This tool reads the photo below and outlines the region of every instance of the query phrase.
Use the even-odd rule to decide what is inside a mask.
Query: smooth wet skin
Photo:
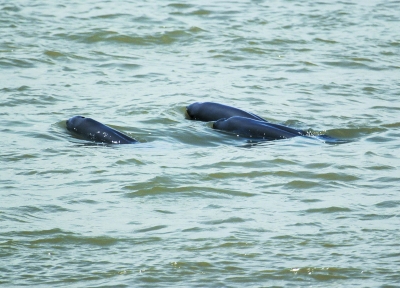
[[[192,120],[207,121],[217,121],[213,126],[214,129],[222,130],[228,132],[239,131],[242,133],[236,133],[242,137],[251,138],[256,136],[252,135],[259,135],[260,139],[268,139],[273,140],[286,138],[290,138],[296,136],[302,136],[307,135],[305,131],[292,128],[284,125],[272,123],[252,113],[247,112],[237,108],[222,104],[211,102],[195,102],[187,107],[187,113]],[[263,132],[266,134],[262,136]]]
[[[221,119],[217,121],[213,124],[213,128],[216,129],[228,132],[233,133],[240,137],[256,139],[263,140],[274,140],[290,138],[303,135],[303,131],[297,130],[290,128],[290,131],[284,130],[277,127],[268,122],[256,120],[244,117],[234,116],[227,119]],[[285,128],[285,126],[279,125]]]
[[[299,136],[308,136],[305,131],[292,128],[284,125],[271,123],[254,114],[242,110],[234,107],[212,102],[197,102],[187,106],[187,113],[190,119],[202,121],[213,121],[213,129],[228,132],[240,137],[256,140],[275,140],[291,138]],[[75,116],[66,121],[66,125],[68,130],[86,140],[103,143],[112,144],[128,144],[137,143],[138,141],[118,131],[95,120],[81,116]],[[319,135],[318,139],[322,140],[327,143],[344,143],[344,141],[330,137],[326,135]]]
[[[80,116],[74,116],[66,121],[66,126],[69,131],[80,136],[81,137],[86,140],[110,144],[130,144],[137,143],[138,141],[116,130],[97,121],[93,119]]]
[[[196,102],[186,107],[188,116],[193,120],[206,121],[216,121],[220,119],[227,118],[234,116],[239,116],[262,121],[267,121],[260,117],[252,113],[247,112],[237,108],[226,105],[213,102]]]

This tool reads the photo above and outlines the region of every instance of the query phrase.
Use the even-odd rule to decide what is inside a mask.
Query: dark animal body
[[[248,118],[263,121],[267,121],[262,118],[252,113],[247,112],[237,108],[217,103],[211,102],[196,102],[186,107],[188,115],[192,120],[207,121],[205,122],[212,121],[216,121],[223,118],[227,119],[233,116],[239,116]]]
[[[237,134],[241,137],[262,139],[269,140],[274,140],[306,135],[305,131],[296,129],[279,124],[269,122],[255,114],[247,112],[237,108],[213,102],[197,102],[187,106],[187,113],[191,120],[208,121],[217,121],[213,124],[213,128],[220,130]]]
[[[220,119],[213,123],[213,128],[216,129],[228,132],[233,133],[240,137],[249,138],[257,140],[276,140],[290,138],[304,135],[302,131],[294,129],[281,125],[271,125],[271,123],[238,116],[234,116],[227,119]]]
[[[83,139],[98,142],[110,144],[130,144],[137,143],[138,141],[116,130],[97,121],[93,119],[80,116],[74,116],[66,121],[66,126],[68,130],[82,137]]]
[[[296,129],[283,125],[269,122],[255,114],[230,106],[212,102],[196,102],[186,107],[188,117],[193,120],[213,122],[213,128],[225,132],[231,133],[237,136],[257,141],[274,140],[285,139],[300,136],[310,136],[305,131]],[[81,116],[75,116],[66,121],[66,125],[68,130],[86,140],[110,144],[130,144],[137,143],[138,141],[118,131],[95,120]],[[327,143],[346,143],[346,141],[330,137],[326,135],[318,135],[317,138]]]

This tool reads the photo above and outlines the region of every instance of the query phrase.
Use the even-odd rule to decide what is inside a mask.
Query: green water
[[[400,281],[400,215],[399,161],[400,135],[400,38],[398,1],[322,1],[318,2],[290,1],[177,2],[163,1],[116,2],[102,1],[71,2],[25,1],[0,1],[0,128],[2,140],[0,146],[0,286],[100,287],[396,287]],[[347,140],[345,144],[333,145],[301,137],[249,146],[245,140],[211,130],[211,124],[185,119],[185,107],[195,101],[215,101],[253,112],[270,121]],[[139,144],[114,146],[92,145],[73,137],[66,129],[64,121],[75,115],[84,115],[111,126],[138,140]]]

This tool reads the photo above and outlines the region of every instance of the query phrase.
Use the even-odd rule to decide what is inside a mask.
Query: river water
[[[201,1],[201,5],[190,1],[30,1],[0,1],[0,118],[1,122],[0,227],[0,286],[98,287],[396,287],[400,281],[400,190],[399,186],[400,110],[400,2],[380,0],[363,1]],[[210,129],[212,124],[185,119],[185,106],[198,101],[212,101],[231,105],[259,115],[270,121],[346,140],[345,144],[328,144],[316,139],[296,138],[250,145],[245,140]],[[65,121],[76,114],[90,117],[121,131],[142,143],[129,145],[94,145],[76,138],[66,130]]]

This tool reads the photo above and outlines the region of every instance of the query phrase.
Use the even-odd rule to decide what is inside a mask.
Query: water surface
[[[395,287],[399,282],[399,214],[400,200],[398,151],[400,147],[399,63],[400,45],[399,1],[322,1],[316,2],[290,1],[170,2],[121,2],[100,1],[72,2],[20,1],[2,1],[0,8],[0,115],[2,140],[0,146],[1,171],[0,176],[0,282],[3,286],[146,287],[258,287],[262,286],[331,287]],[[185,107],[195,101],[213,101],[235,106],[254,113],[270,121],[350,141],[344,144],[332,145],[300,137],[250,146],[244,140],[211,130],[211,123],[194,122],[185,118]],[[138,140],[140,144],[115,146],[91,145],[74,137],[66,130],[65,121],[75,115],[90,117],[115,128]]]

